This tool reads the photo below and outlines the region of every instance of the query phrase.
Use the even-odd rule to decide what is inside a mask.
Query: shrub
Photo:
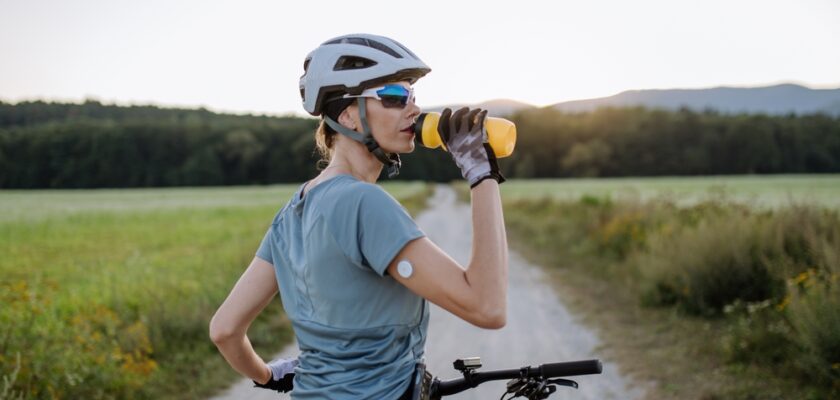
[[[828,388],[832,392],[831,399],[840,397],[840,281],[840,274],[835,273],[831,274],[808,273],[806,279],[795,279],[789,307],[786,308],[786,314],[795,330],[794,339],[801,350],[796,360],[804,379],[815,381]]]
[[[766,263],[767,244],[760,226],[753,218],[729,216],[725,218],[713,217],[693,229],[684,229],[672,238],[658,238],[652,242],[650,252],[640,257],[637,263],[643,276],[643,301],[647,304],[677,304],[689,313],[697,315],[719,315],[725,306],[737,300],[755,302],[777,297],[784,289],[784,281],[773,275]]]
[[[793,332],[789,324],[776,309],[779,305],[767,300],[754,303],[746,303],[738,300],[725,308],[725,313],[732,316],[732,323],[728,325],[722,339],[723,350],[728,362],[750,363],[757,362],[766,365],[773,365],[784,364],[796,354],[795,343],[791,340]]]

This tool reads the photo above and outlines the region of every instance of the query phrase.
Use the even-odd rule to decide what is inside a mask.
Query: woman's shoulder
[[[339,210],[346,211],[350,208],[357,209],[400,206],[394,197],[378,184],[362,181],[348,175],[347,177],[337,182],[324,192],[321,199],[322,205],[332,205],[327,207]]]
[[[371,198],[379,198],[384,196],[393,199],[387,191],[383,189],[380,185],[360,180],[350,175],[342,175],[343,179],[336,181],[329,191],[328,196],[341,200],[355,199],[364,200]]]

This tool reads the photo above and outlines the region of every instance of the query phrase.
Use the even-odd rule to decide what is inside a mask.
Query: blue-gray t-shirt
[[[291,199],[276,215],[257,251],[257,256],[273,264],[284,309],[292,324],[301,351],[292,394],[293,399],[335,398],[350,399],[396,399],[407,389],[416,362],[423,358],[429,315],[426,300],[416,295],[386,273],[386,269],[398,252],[409,242],[425,235],[399,203],[378,185],[361,181],[350,175],[338,175],[315,185],[301,198],[303,184]]]

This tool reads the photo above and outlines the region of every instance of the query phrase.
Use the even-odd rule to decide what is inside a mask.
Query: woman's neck
[[[350,174],[360,180],[372,183],[376,182],[382,171],[383,165],[379,160],[362,145],[353,141],[342,141],[340,140],[336,142],[334,154],[332,159],[326,168],[320,173],[319,178],[323,179],[342,174]]]

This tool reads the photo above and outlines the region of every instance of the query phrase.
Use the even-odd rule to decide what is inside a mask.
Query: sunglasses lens
[[[404,107],[407,103],[408,96],[384,95],[385,96],[380,95],[382,105],[387,108],[400,108]]]
[[[406,106],[411,96],[411,91],[400,85],[387,85],[375,93],[379,96],[384,107],[389,108],[402,108]]]

